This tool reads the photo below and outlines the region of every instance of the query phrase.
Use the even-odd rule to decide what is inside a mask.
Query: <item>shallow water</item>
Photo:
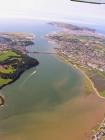
[[[97,121],[100,121],[103,117],[105,112],[104,111],[105,102],[103,99],[99,99],[94,93],[87,95],[84,89],[83,76],[80,72],[71,66],[61,61],[57,56],[53,55],[48,55],[28,54],[36,58],[39,60],[40,64],[37,68],[33,68],[27,71],[14,83],[3,88],[1,92],[5,95],[6,101],[6,105],[0,109],[0,138],[3,140],[30,140],[28,139],[37,140],[80,140],[84,140],[88,139],[88,136],[92,128],[96,125]],[[40,21],[34,21],[30,20],[30,21],[25,20],[23,21],[19,21],[17,22],[13,21],[9,21],[10,28],[8,28],[7,24],[1,24],[0,29],[2,31],[10,31],[15,32],[19,31],[28,32],[34,32],[37,36],[34,46],[26,48],[32,51],[47,51],[45,50],[51,51],[54,46],[49,43],[42,37],[47,33],[54,31],[59,31],[60,29],[55,28]],[[37,71],[36,74],[32,72]]]

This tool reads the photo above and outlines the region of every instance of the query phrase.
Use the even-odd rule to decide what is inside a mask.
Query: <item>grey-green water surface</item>
[[[87,135],[95,124],[97,120],[101,118],[104,113],[103,109],[105,104],[104,100],[99,99],[95,94],[91,94],[87,96],[84,90],[83,75],[77,70],[71,66],[61,61],[56,55],[34,54],[28,54],[35,58],[40,62],[39,66],[26,71],[17,81],[12,84],[5,87],[1,91],[5,96],[6,101],[6,105],[0,109],[0,138],[3,140],[53,140],[83,140],[87,139]],[[30,32],[34,33],[38,36],[35,41],[35,45],[27,48],[28,50],[35,51],[52,51],[55,45],[49,44],[47,40],[43,38],[45,34],[49,33],[53,31],[59,31],[59,29],[52,27],[46,23],[33,21],[19,21],[21,22],[9,21],[10,27],[6,29],[7,25],[3,26],[5,31],[17,32]],[[34,71],[38,71],[35,74]]]

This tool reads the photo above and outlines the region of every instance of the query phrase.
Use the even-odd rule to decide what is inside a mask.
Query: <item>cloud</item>
[[[52,19],[60,19],[64,20],[77,19],[89,20],[94,19],[105,20],[105,15],[104,17],[105,9],[105,5],[97,5],[82,3],[72,2],[69,0],[0,0],[0,17],[19,17],[36,18]]]

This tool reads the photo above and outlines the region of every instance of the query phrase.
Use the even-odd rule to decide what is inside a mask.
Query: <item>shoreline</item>
[[[0,85],[0,90],[3,90],[1,89],[13,83],[19,79],[24,72],[28,70],[37,66],[39,64],[36,64],[36,65],[26,69],[26,70],[21,72],[18,76],[8,83],[1,86]]]
[[[4,72],[0,72],[0,75],[2,79],[12,79],[4,83],[0,83],[0,90],[4,87],[14,82],[18,79],[19,79],[22,74],[23,73],[27,70],[37,66],[38,64],[39,66],[39,61],[35,58],[32,57],[28,55],[27,51],[27,47],[36,43],[34,43],[36,36],[34,33],[17,32],[12,32],[14,33],[8,32],[5,33],[1,33],[0,35],[0,39],[3,35],[5,43],[5,47],[3,46],[1,50],[1,52],[4,51],[6,51],[7,54],[10,50],[10,54],[6,55],[8,56],[7,58],[3,57],[6,59],[1,60],[1,68],[3,64],[4,65],[10,66],[13,65],[13,66],[15,70],[16,71],[12,73],[10,72],[6,73]],[[12,41],[11,46],[11,48],[8,44],[8,38]],[[14,40],[15,44],[14,46],[13,42]],[[17,60],[21,58],[21,61]],[[11,53],[16,53],[12,55]],[[5,52],[4,55],[5,57]],[[24,46],[23,44],[24,42]],[[2,42],[1,43],[2,45]],[[11,60],[12,59],[14,60]]]
[[[39,62],[37,61],[36,60],[36,64],[33,65],[22,71],[11,81],[6,84],[5,84],[1,86],[0,85],[0,90],[1,90],[5,87],[13,83],[19,79],[24,72],[28,70],[37,66],[38,64],[39,66]],[[0,95],[0,106],[4,106],[5,104],[5,100],[4,96]]]
[[[101,99],[105,100],[105,97],[102,97],[99,93],[99,92],[92,81],[84,71],[75,64],[73,64],[68,60],[58,53],[56,53],[58,52],[54,49],[55,50],[57,59],[58,59],[63,62],[71,66],[81,73],[90,83],[94,92],[97,96],[98,97]],[[101,135],[105,133],[105,128],[104,130],[105,126],[105,116],[103,120],[102,118],[102,121],[99,122],[99,127],[95,134],[90,135],[90,140],[99,140],[97,138],[99,137],[96,135],[98,135],[102,138],[105,136]],[[102,128],[104,129],[99,129]],[[94,131],[94,128],[93,129]]]
[[[92,88],[95,92],[98,97],[105,100],[105,97],[101,96],[99,92],[95,86],[93,82],[84,71],[75,64],[71,64],[73,63],[71,62],[61,55],[54,49],[56,53],[56,56],[60,58],[60,61],[61,59],[64,63],[65,62],[73,67],[79,71],[90,83],[92,87]]]

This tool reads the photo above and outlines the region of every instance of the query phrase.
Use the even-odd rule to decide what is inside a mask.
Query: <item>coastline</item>
[[[79,71],[90,83],[92,87],[93,91],[95,91],[96,94],[99,98],[104,99],[105,99],[105,97],[101,96],[99,93],[99,92],[92,81],[84,71],[75,64],[72,64],[71,62],[61,55],[54,49],[57,55],[55,55],[61,59],[59,60],[63,60],[61,61],[65,62],[73,67]]]
[[[54,50],[56,53],[57,59],[58,59],[63,62],[71,66],[81,73],[90,83],[91,86],[93,90],[97,96],[98,97],[101,99],[105,100],[105,97],[101,96],[99,93],[99,92],[92,81],[84,71],[75,64],[73,64],[68,60],[64,57],[58,53],[57,52],[55,49]],[[95,131],[95,128],[91,129],[93,130],[96,132],[94,133],[88,137],[90,137],[90,140],[98,140],[98,137],[102,138],[100,140],[104,137],[105,129],[104,130],[105,126],[105,116],[102,120],[102,121],[99,122],[99,126],[97,130]]]
[[[50,24],[53,26],[59,27],[64,29],[67,31],[59,32],[53,32],[50,34],[46,34],[46,36],[45,36],[49,42],[55,45],[55,47],[54,49],[57,55],[62,59],[73,66],[74,67],[81,72],[88,81],[89,84],[92,90],[96,93],[99,98],[104,99],[105,99],[105,96],[100,93],[105,92],[105,84],[102,84],[100,87],[99,81],[98,83],[97,78],[101,72],[104,72],[104,65],[103,67],[104,60],[102,56],[102,52],[104,55],[104,51],[100,52],[100,49],[103,49],[103,44],[105,40],[105,36],[102,34],[100,34],[94,29],[89,28],[85,27],[81,27],[74,25],[61,22],[52,22],[48,24]],[[94,74],[94,72],[97,74],[96,77],[92,75],[92,76],[89,74]],[[93,60],[91,56],[95,56],[95,58]],[[100,78],[100,83],[104,79]],[[100,73],[98,75],[97,73],[98,69]],[[93,48],[93,50],[91,49],[90,48],[91,45]],[[98,59],[99,59],[99,61],[95,61]],[[95,68],[95,71],[92,71],[94,70]],[[92,59],[92,61],[90,60]],[[91,69],[88,69],[89,68]]]
[[[18,74],[18,76],[8,83],[1,86],[0,85],[0,90],[6,86],[7,86],[13,83],[19,79],[20,77],[26,70],[22,71],[22,72]],[[39,64],[35,64],[37,65],[34,65],[26,69],[28,70],[32,68],[37,66]]]
[[[1,86],[0,85],[0,90],[6,86],[7,86],[11,84],[18,80],[25,71],[37,66],[38,64],[39,66],[39,62],[35,59],[35,63],[28,66],[26,66],[28,67],[18,73],[17,76],[16,76],[12,79],[13,80],[9,82]],[[4,106],[5,102],[5,100],[4,96],[0,95],[0,106]],[[27,65],[28,65],[28,64],[27,63]]]
[[[1,67],[0,75],[1,79],[0,84],[0,90],[1,90],[5,87],[13,83],[20,78],[21,75],[27,70],[37,66],[38,64],[39,66],[39,62],[38,60],[34,58],[29,56],[27,52],[27,47],[34,44],[34,43],[36,36],[36,35],[32,33],[18,32],[2,32],[4,33],[0,33],[0,39],[4,41],[1,41],[0,43],[1,47],[0,50],[1,54],[0,61],[0,69]],[[0,106],[3,105],[4,105],[5,100],[2,95],[1,97],[0,95]]]
[[[97,88],[96,88],[94,83],[90,78],[84,71],[83,69],[79,67],[75,64],[74,64],[67,59],[62,53],[60,55],[59,51],[58,51],[55,49],[61,47],[55,42],[47,37],[48,42],[56,46],[55,47],[54,49],[53,47],[54,52],[56,52],[55,58],[56,57],[60,61],[69,65],[75,69],[83,75],[85,79],[86,78],[88,80],[91,86],[92,90],[93,90],[95,95],[99,98],[105,100],[105,97],[101,96]],[[101,129],[100,130],[101,126],[105,126],[105,117],[104,117],[99,121],[98,122],[98,123],[100,127],[95,131],[95,126],[96,128],[97,124],[92,128],[91,133],[89,133],[89,139],[92,140],[98,140],[98,136],[102,137],[101,138],[100,140],[105,136],[101,134],[103,134],[103,130],[105,133],[105,129],[103,129],[105,128]],[[95,132],[94,134],[92,131],[93,129]]]
[[[0,45],[1,45],[0,52],[1,52],[0,57],[0,69],[4,69],[0,71],[0,75],[1,79],[6,80],[8,80],[7,81],[3,83],[2,81],[0,84],[0,89],[1,89],[6,86],[16,81],[21,75],[24,72],[28,69],[33,68],[31,67],[36,67],[39,63],[39,61],[38,60],[33,58],[28,55],[27,48],[28,46],[33,45],[36,37],[36,35],[32,33],[18,32],[12,32],[14,33],[8,32],[4,32],[6,33],[0,33],[0,39],[4,39],[3,42],[1,40]],[[8,69],[10,65],[11,67],[11,69],[9,71]],[[10,40],[11,42],[11,43],[9,42]],[[4,45],[5,43],[5,47]]]

